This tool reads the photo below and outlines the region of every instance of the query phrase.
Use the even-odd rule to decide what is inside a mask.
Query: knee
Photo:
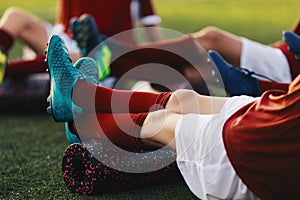
[[[141,131],[141,138],[146,140],[146,141],[154,137],[162,130],[167,123],[166,122],[167,118],[170,114],[171,112],[167,110],[157,110],[159,111],[151,112],[149,113],[146,118],[143,124]]]
[[[219,37],[223,34],[222,33],[221,29],[220,29],[216,27],[210,26],[211,27],[207,27],[205,28],[201,31],[203,35],[211,39],[216,39],[221,38]]]
[[[150,147],[160,148],[167,145],[174,149],[175,149],[175,143],[174,139],[175,133],[175,128],[177,123],[181,116],[181,115],[171,112],[167,110],[161,110],[153,112],[152,112],[148,114],[147,118],[145,120],[140,134],[142,142],[147,146]]]
[[[210,26],[209,26],[194,34],[194,36],[200,43],[201,44],[207,48],[207,49],[211,49],[217,46],[220,41],[223,37],[224,35],[222,30],[216,27]]]
[[[168,103],[169,105],[168,109],[172,111],[173,111],[172,108],[175,107],[182,107],[180,106],[186,103],[184,102],[194,102],[191,100],[195,100],[198,95],[194,90],[184,89],[180,89],[173,92],[173,93]]]
[[[13,18],[17,17],[22,16],[22,15],[24,12],[23,10],[17,7],[11,7],[7,9],[6,9],[3,15],[4,16],[11,18]]]
[[[172,96],[174,96],[178,98],[187,98],[192,97],[198,94],[193,90],[185,89],[180,89],[176,90],[175,92],[173,92]]]

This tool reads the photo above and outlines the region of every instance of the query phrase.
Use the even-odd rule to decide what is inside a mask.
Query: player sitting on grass
[[[193,193],[201,199],[213,198],[218,199],[295,199],[300,198],[297,184],[300,177],[300,147],[299,143],[300,115],[298,111],[300,107],[300,75],[290,83],[288,91],[270,90],[263,93],[260,97],[238,96],[229,98],[202,96],[190,90],[179,90],[172,92],[158,94],[117,90],[101,87],[89,82],[89,75],[80,72],[77,67],[72,65],[63,42],[58,36],[53,36],[50,41],[48,49],[47,62],[51,79],[51,106],[52,114],[55,120],[73,123],[72,130],[74,134],[78,134],[82,140],[106,137],[119,146],[130,148],[140,148],[149,150],[165,147],[173,149],[177,154],[177,164],[187,184]],[[210,52],[211,62],[217,64],[215,70],[219,69],[221,63],[218,56],[215,52]],[[94,61],[88,60],[89,67],[97,68]],[[230,66],[226,66],[230,71],[235,69]]]

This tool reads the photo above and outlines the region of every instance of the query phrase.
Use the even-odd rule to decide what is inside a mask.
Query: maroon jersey
[[[287,92],[281,91],[268,91],[263,94],[260,99],[245,106],[228,119],[223,128],[223,138],[225,147],[229,158],[234,168],[239,176],[248,187],[259,197],[263,199],[300,199],[299,187],[300,171],[300,75],[290,84]]]
[[[134,22],[132,21],[131,4],[132,0],[85,0],[61,0],[59,14],[57,22],[63,24],[66,29],[68,28],[70,19],[73,17],[80,17],[81,14],[87,13],[91,14],[96,20],[99,31],[105,35],[112,36],[118,33],[134,28]],[[141,18],[151,15],[155,15],[151,2],[151,0],[139,0],[138,10],[136,10],[138,16]]]

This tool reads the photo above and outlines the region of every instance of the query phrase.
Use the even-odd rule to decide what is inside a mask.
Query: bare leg
[[[170,112],[166,110],[160,110],[148,114],[143,124],[142,131],[141,129],[141,134],[142,142],[149,146],[160,148],[164,146],[167,146],[174,150],[176,150],[175,136],[175,128],[177,123],[181,116],[181,115],[176,113]]]
[[[16,8],[9,8],[4,14],[0,22],[0,27],[7,31],[9,33],[15,38],[21,39],[22,40],[27,44],[35,51],[40,54],[44,52],[48,38],[44,25],[44,22],[39,19],[38,18],[23,10]]]
[[[33,15],[21,9],[17,8],[10,8],[5,11],[0,21],[0,27],[9,33],[13,37],[21,40],[25,43],[31,48],[38,54],[43,54],[47,46],[46,46],[49,38],[44,25],[45,22]],[[75,61],[81,56],[77,55],[71,55],[72,59]]]
[[[210,114],[219,113],[228,98],[217,97],[213,97],[200,95],[195,92],[191,90],[176,90],[171,96],[166,106],[166,109],[153,112],[149,113],[144,122],[142,127],[141,134],[142,142],[148,145],[159,148],[167,145],[169,147],[176,150],[175,135],[175,128],[178,121],[181,118],[182,114],[194,113],[201,114]]]
[[[192,90],[181,89],[176,91],[170,96],[170,98],[166,106],[166,110],[176,113],[183,114],[191,113],[204,114],[212,114],[219,113],[227,99],[229,98],[225,97],[217,97],[207,96],[201,95]]]
[[[240,61],[242,46],[241,38],[228,32],[222,30],[215,27],[208,27],[196,33],[192,34],[192,37],[196,39],[197,42],[205,48],[203,49],[209,50],[213,50],[217,51],[229,62],[235,66],[240,66]]]

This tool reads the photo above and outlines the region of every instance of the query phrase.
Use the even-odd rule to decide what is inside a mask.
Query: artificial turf
[[[176,198],[181,199],[187,198],[192,200],[194,197],[186,186],[183,181],[168,183],[125,191],[114,193],[88,197],[70,193],[64,184],[61,174],[61,167],[62,155],[68,144],[67,143],[64,134],[64,128],[62,123],[54,123],[52,118],[44,114],[32,114],[28,115],[12,114],[8,114],[4,116],[0,116],[1,123],[0,132],[0,184],[1,188],[0,193],[0,199],[37,199],[41,198],[60,199],[144,199],[172,199]]]
[[[45,112],[33,114],[29,113],[2,113],[0,110],[0,199],[196,199],[193,195],[182,181],[175,183],[169,183],[114,193],[88,197],[70,193],[65,186],[61,173],[61,164],[63,152],[68,145],[64,133],[64,127],[62,123],[55,123],[53,119],[45,114]],[[163,21],[162,26],[185,33],[194,32],[208,25],[212,25],[217,26],[238,34],[243,35],[264,43],[270,43],[281,38],[281,31],[288,29],[299,19],[298,10],[300,3],[296,0],[225,0],[159,0],[155,1],[158,13],[162,16]],[[31,11],[52,22],[54,21],[55,1],[21,0],[9,0],[0,3],[0,17],[8,6],[21,6]],[[18,44],[10,55],[10,58],[18,57],[20,44]]]

